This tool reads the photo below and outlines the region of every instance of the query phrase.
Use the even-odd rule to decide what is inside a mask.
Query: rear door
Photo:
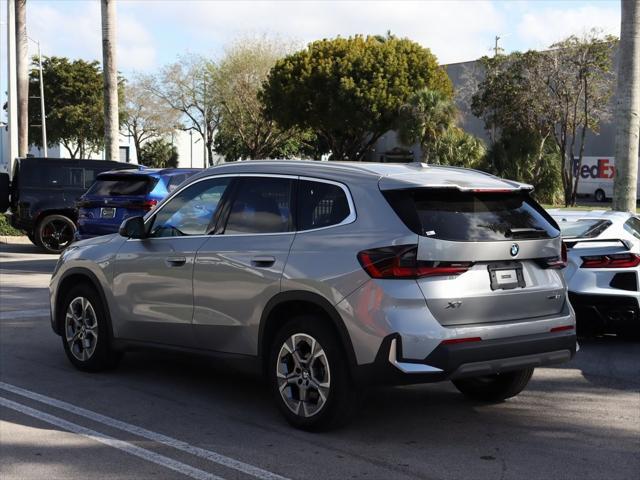
[[[426,277],[418,280],[431,312],[442,325],[462,325],[508,321],[556,314],[562,311],[565,301],[564,284],[561,273],[556,269],[560,264],[561,240],[555,222],[523,191],[463,191],[452,188],[426,188],[386,193],[389,198],[420,235],[417,256],[420,262],[470,263],[468,270],[459,275]],[[403,211],[397,207],[402,201],[405,207]]]
[[[258,332],[261,315],[268,301],[280,291],[282,275],[295,234],[293,230],[292,199],[296,177],[272,176],[240,176],[227,214],[228,218],[216,234],[210,237],[197,253],[194,271],[194,330],[199,347],[204,349],[252,355],[257,354]]]

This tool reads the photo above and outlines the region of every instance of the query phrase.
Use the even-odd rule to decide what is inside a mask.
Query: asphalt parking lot
[[[134,353],[126,355],[119,368],[110,373],[89,374],[76,371],[65,358],[60,340],[49,327],[47,287],[56,256],[42,254],[30,245],[0,245],[0,479],[115,479],[119,478],[274,479],[364,478],[369,479],[637,479],[640,471],[640,343],[612,337],[583,341],[577,357],[565,366],[537,370],[528,389],[515,399],[494,406],[467,401],[449,383],[371,390],[354,422],[340,431],[313,435],[291,429],[271,404],[266,387],[255,379],[228,372],[223,365],[196,358],[159,353]]]

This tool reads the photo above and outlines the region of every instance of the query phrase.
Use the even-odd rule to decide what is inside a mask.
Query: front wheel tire
[[[270,388],[276,404],[289,423],[298,428],[311,431],[329,430],[345,424],[352,416],[357,406],[357,392],[348,370],[346,356],[332,328],[328,326],[323,318],[307,315],[303,315],[295,318],[285,324],[276,335],[271,347],[268,367]]]
[[[61,334],[64,350],[68,358],[75,367],[81,370],[94,372],[112,368],[116,366],[120,358],[120,353],[111,349],[107,314],[100,297],[94,289],[85,285],[79,285],[72,288],[65,296],[59,310],[61,325]]]
[[[526,387],[534,372],[533,368],[526,369],[498,374],[454,380],[452,382],[457,389],[467,397],[474,400],[489,402],[500,402],[517,395]]]

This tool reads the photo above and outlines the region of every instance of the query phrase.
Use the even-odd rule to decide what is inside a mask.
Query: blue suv
[[[77,231],[76,238],[79,240],[107,234],[116,233],[123,220],[130,217],[141,216],[145,214],[190,176],[199,171],[198,169],[145,169],[135,171],[110,171],[98,175],[95,181],[84,195],[82,195],[76,204],[78,211]]]

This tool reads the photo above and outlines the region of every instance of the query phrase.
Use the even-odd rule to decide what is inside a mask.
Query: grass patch
[[[22,230],[18,230],[11,226],[5,214],[0,214],[0,236],[24,236],[25,234]]]

